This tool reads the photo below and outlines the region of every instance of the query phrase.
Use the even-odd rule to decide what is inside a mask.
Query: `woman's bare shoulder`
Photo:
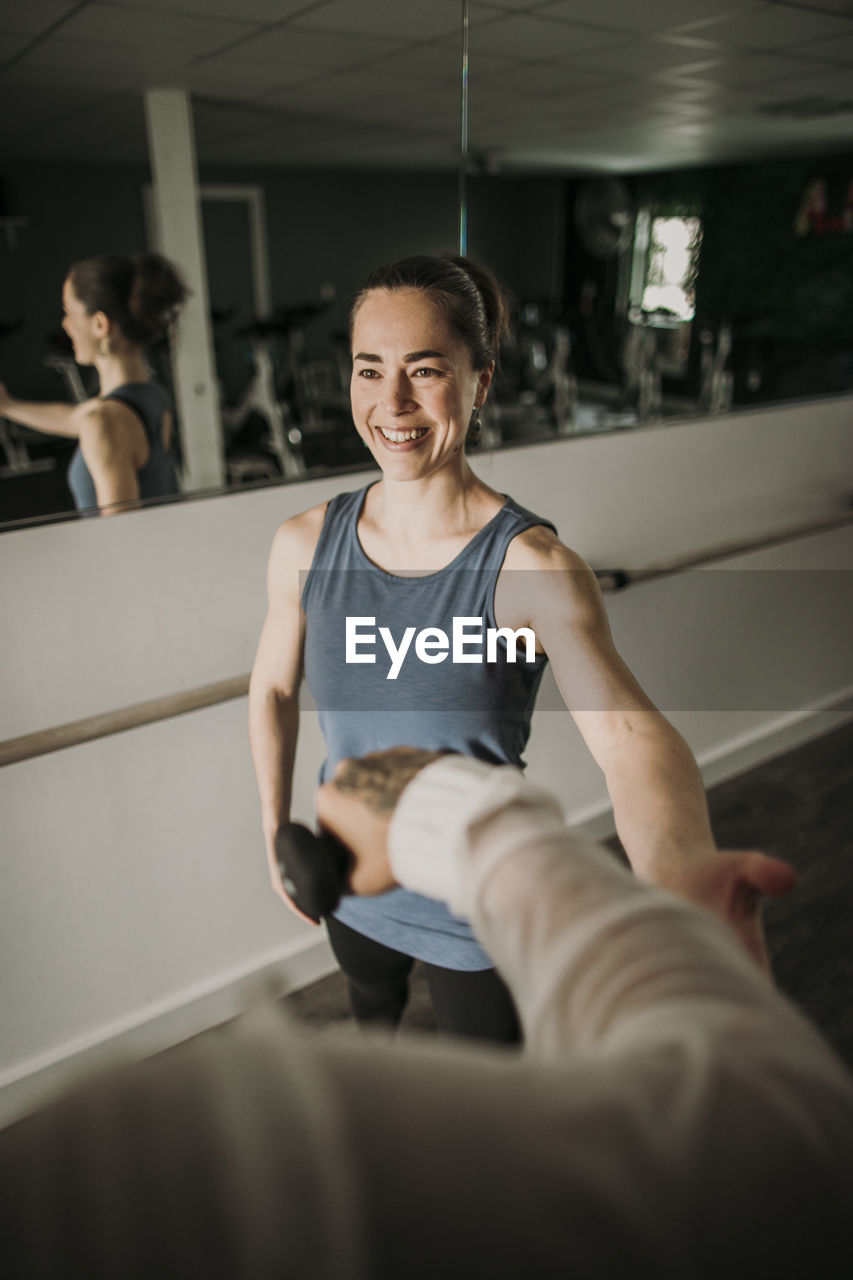
[[[548,569],[557,570],[590,571],[586,562],[578,553],[562,543],[556,534],[545,525],[534,525],[523,531],[514,538],[507,549],[504,565],[507,569],[514,570]]]
[[[291,517],[282,523],[275,534],[269,556],[267,570],[267,585],[270,602],[277,601],[298,602],[301,595],[301,584],[304,574],[310,569],[322,527],[327,504],[323,503]]]
[[[146,462],[151,449],[144,428],[137,414],[120,402],[94,397],[78,404],[73,411],[73,419],[78,437],[86,459],[100,458],[109,466],[118,458],[129,458],[134,466],[139,467]]]
[[[285,554],[289,557],[297,556],[303,558],[308,555],[308,564],[299,566],[307,568],[314,553],[324,521],[328,503],[324,502],[288,518],[280,525],[276,533],[273,544],[273,553]]]

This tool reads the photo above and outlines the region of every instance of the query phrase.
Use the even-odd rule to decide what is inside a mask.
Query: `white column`
[[[183,486],[186,491],[222,487],[225,479],[224,451],[214,359],[190,97],[186,91],[173,89],[150,89],[145,91],[145,107],[153,187],[153,204],[159,250],[179,267],[191,292],[181,316],[178,340],[171,351],[184,464]]]

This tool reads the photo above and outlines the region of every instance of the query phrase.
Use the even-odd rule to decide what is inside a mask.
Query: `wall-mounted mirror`
[[[469,0],[468,250],[491,264],[516,295],[516,340],[493,403],[487,442],[493,447],[638,425],[851,389],[853,225],[853,12],[846,0],[757,3],[743,13],[697,0],[602,6],[589,1]],[[347,423],[346,299],[371,267],[407,252],[452,250],[457,241],[461,50],[461,0],[437,0],[425,10],[376,0],[323,0],[310,6],[258,0],[186,0],[177,14],[166,0],[105,4],[56,2],[0,18],[0,226],[0,377],[20,398],[65,399],[92,391],[90,372],[74,365],[58,341],[60,289],[68,264],[95,251],[137,249],[148,241],[143,190],[151,183],[142,96],[152,85],[178,85],[191,94],[200,184],[241,197],[202,200],[213,338],[224,410],[227,481],[232,487],[274,482],[283,474],[281,432],[304,475],[358,464],[361,455]],[[0,521],[28,520],[72,510],[64,475],[69,446],[3,422],[0,434]],[[258,317],[257,262],[251,252],[259,200],[266,218],[268,315]]]

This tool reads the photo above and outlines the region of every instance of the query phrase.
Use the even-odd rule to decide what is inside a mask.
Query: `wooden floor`
[[[717,844],[723,848],[759,848],[791,863],[799,873],[798,888],[789,898],[767,904],[765,911],[767,933],[777,984],[817,1025],[853,1071],[853,727],[853,723],[780,756],[710,790],[709,803]],[[335,973],[288,997],[285,1003],[296,1018],[319,1025],[351,1022],[342,975]],[[423,976],[416,969],[402,1031],[407,1034],[432,1031],[434,1022]]]
[[[765,905],[766,928],[777,985],[810,1017],[853,1070],[853,723],[823,738],[770,761],[742,776],[711,789],[710,807],[718,844],[722,847],[758,847],[791,863],[800,874],[797,889],[787,898]]]

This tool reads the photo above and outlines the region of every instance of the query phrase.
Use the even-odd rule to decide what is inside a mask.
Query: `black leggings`
[[[347,979],[350,1002],[356,1020],[362,1025],[396,1027],[400,1021],[409,995],[409,977],[415,962],[412,957],[366,937],[330,915],[325,921],[334,954]],[[494,968],[478,971],[458,971],[431,964],[423,964],[439,1030],[448,1034],[506,1044],[518,1044],[521,1039],[520,1025],[509,990]]]

